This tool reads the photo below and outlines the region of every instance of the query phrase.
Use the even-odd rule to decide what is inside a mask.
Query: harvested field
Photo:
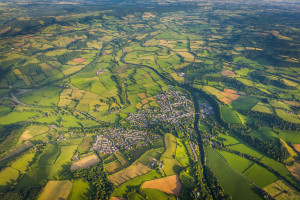
[[[222,98],[219,100],[226,104],[232,103],[231,102],[232,100],[228,98],[224,97],[225,98]]]
[[[175,175],[164,178],[154,180],[148,181],[147,181],[140,187],[143,189],[149,188],[150,189],[157,189],[167,193],[170,194],[174,195],[179,196],[181,192],[182,186],[178,175]]]
[[[70,171],[72,171],[82,168],[87,168],[95,164],[100,162],[100,161],[99,157],[95,154],[87,157],[85,157],[80,160],[73,163],[70,169]]]
[[[236,75],[233,71],[227,70],[225,70],[220,73],[220,74],[224,76],[235,76]]]
[[[136,162],[127,168],[121,171],[110,176],[109,175],[109,179],[114,185],[118,186],[127,181],[134,178],[147,173],[151,171],[151,169],[145,165],[139,162]]]
[[[109,200],[127,200],[127,199],[119,197],[111,197],[111,199]]]
[[[137,94],[139,96],[139,98],[143,99],[147,98],[147,94],[145,93],[141,93]]]
[[[20,138],[20,141],[24,141],[30,139],[32,136],[28,133],[31,131],[27,130],[25,131],[24,131]]]
[[[290,101],[284,100],[284,102],[288,104],[296,107],[300,107],[300,102],[294,101]]]
[[[294,149],[298,152],[300,152],[300,144],[293,144]]]
[[[39,197],[38,199],[41,200],[52,200],[54,199],[65,200],[67,199],[72,187],[72,182],[68,180],[64,181],[49,181],[43,190],[43,191]]]
[[[263,188],[265,191],[269,193],[271,197],[272,197],[276,200],[295,200],[300,199],[300,193],[292,187],[282,180],[279,180]]]
[[[299,181],[300,181],[300,164],[298,163],[296,163],[292,166],[287,166],[287,168],[295,178]]]

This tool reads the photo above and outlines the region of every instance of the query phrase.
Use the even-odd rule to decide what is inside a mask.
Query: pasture
[[[219,151],[219,152],[234,169],[241,173],[242,173],[247,169],[253,164],[253,162],[247,159],[242,157],[235,154],[224,151]]]
[[[231,108],[227,106],[223,106],[222,108],[221,106],[221,113],[224,120],[229,123],[242,123],[237,113]]]
[[[278,179],[275,175],[266,169],[256,164],[254,164],[248,170],[244,172],[244,176],[245,175],[261,187],[264,187],[272,183]]]
[[[144,189],[140,192],[145,195],[147,199],[156,200],[174,200],[177,198],[174,196],[170,196],[163,192],[159,190],[155,189]]]
[[[15,181],[16,181],[19,176],[19,171],[11,167],[7,167],[3,169],[0,172],[0,191],[7,188],[7,186],[11,184]]]
[[[254,199],[259,200],[263,199],[255,192],[256,188],[246,179],[232,170],[226,163],[224,159],[222,159],[216,150],[210,148],[206,148],[205,150],[205,154],[207,159],[207,166],[210,167],[216,177],[221,185],[224,189],[225,193],[230,194],[233,198],[234,199],[253,200]]]
[[[229,146],[228,148],[233,150],[238,151],[242,153],[247,154],[254,157],[259,159],[263,157],[264,156],[253,148],[245,144],[235,144],[237,145]]]
[[[68,197],[68,200],[74,200],[87,199],[89,195],[91,192],[90,186],[88,182],[84,182],[83,180],[79,179],[78,180],[74,180],[73,183],[71,190]]]
[[[92,146],[93,138],[94,137],[91,136],[84,138],[82,142],[81,143],[78,148],[78,152],[82,154],[86,153],[91,147]]]

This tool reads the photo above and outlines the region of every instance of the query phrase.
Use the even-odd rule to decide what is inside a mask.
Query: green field
[[[174,196],[170,196],[163,192],[159,190],[153,189],[144,189],[141,191],[145,196],[146,194],[146,199],[157,200],[174,200],[177,198]]]
[[[275,176],[275,175],[266,169],[256,164],[252,165],[244,174],[245,175],[252,180],[261,187],[264,187],[274,182],[279,179]]]
[[[279,133],[280,139],[281,137],[284,141],[294,144],[300,144],[300,134],[297,132],[293,131],[283,130],[275,129],[276,132]]]
[[[18,122],[24,121],[40,115],[39,113],[35,112],[12,112],[4,116],[0,117],[0,125],[5,125],[12,124]]]
[[[126,195],[129,191],[129,188],[132,187],[141,185],[143,182],[155,179],[161,178],[161,174],[158,173],[154,170],[152,170],[152,171],[146,174],[135,178],[121,185],[115,189],[112,195],[113,196],[121,197],[125,197],[126,199]]]
[[[239,97],[238,99],[234,101],[230,104],[234,109],[239,110],[249,110],[254,106],[256,105],[259,100],[257,98],[253,97]]]
[[[219,152],[233,168],[239,172],[242,173],[247,169],[253,164],[253,162],[245,158],[239,156],[235,154],[224,151],[219,151]]]
[[[216,177],[224,189],[226,193],[231,195],[234,199],[238,199],[251,200],[255,199],[257,200],[262,199],[259,195],[255,193],[255,186],[254,186],[246,179],[232,170],[220,156],[216,150],[209,148],[205,149],[205,154],[207,158],[206,162],[208,167],[210,167]]]
[[[250,135],[261,139],[269,142],[274,143],[277,145],[278,141],[279,135],[272,130],[271,128],[267,127],[263,127],[259,130],[253,130],[250,134]]]
[[[230,135],[219,134],[217,138],[218,140],[222,142],[225,146],[226,146],[230,145],[229,146],[241,143],[239,140]]]
[[[254,149],[247,145],[243,144],[236,144],[238,145],[229,146],[228,148],[233,150],[238,151],[242,153],[247,154],[256,158],[258,158],[258,159],[263,157],[263,155]]]
[[[79,179],[80,180],[74,180],[73,183],[72,188],[68,197],[68,200],[78,200],[87,199],[90,192],[90,187],[89,183],[85,182],[84,181]]]
[[[221,113],[224,120],[229,123],[242,123],[239,117],[236,112],[237,111],[235,111],[229,107],[228,106],[225,106],[221,107]]]

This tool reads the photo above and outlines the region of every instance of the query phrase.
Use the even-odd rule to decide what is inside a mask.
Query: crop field
[[[139,162],[135,162],[135,163],[131,165],[127,168],[110,176],[109,175],[109,179],[114,185],[118,186],[125,182],[138,176],[140,176],[147,173],[151,171],[151,169],[145,165]]]
[[[223,151],[219,151],[219,152],[233,168],[239,172],[242,173],[247,169],[253,164],[253,162],[245,158],[239,156],[235,154]]]
[[[295,178],[299,181],[300,181],[300,164],[298,163],[294,163],[294,165],[292,166],[287,166],[287,168]]]
[[[43,190],[43,191],[39,197],[40,200],[44,200],[63,199],[67,199],[72,187],[72,182],[68,180],[64,181],[49,181]]]
[[[24,141],[36,136],[37,135],[42,134],[48,131],[50,129],[46,126],[40,126],[36,125],[32,125],[28,127],[23,133],[20,138],[20,141]]]
[[[114,191],[112,195],[112,196],[121,197],[126,197],[126,195],[129,191],[130,186],[131,187],[138,186],[142,183],[146,181],[152,180],[155,179],[161,178],[161,174],[157,172],[154,170],[152,170],[152,171],[148,173],[137,177],[132,179],[131,180],[124,183],[117,187]]]
[[[277,181],[265,187],[264,186],[264,190],[270,194],[275,200],[284,200],[291,199],[289,200],[295,199],[299,199],[300,197],[300,193],[294,189],[294,188],[289,185],[283,180],[277,180]]]
[[[72,171],[82,168],[87,168],[99,162],[100,162],[100,161],[99,157],[95,154],[93,155],[91,155],[83,158],[78,161],[77,161],[73,163],[72,164],[70,170]]]
[[[115,160],[113,161],[108,163],[104,165],[104,167],[105,171],[109,174],[113,174],[122,170],[123,168],[123,167],[119,160]]]
[[[216,151],[216,150],[208,148],[205,151],[207,158],[207,164],[211,169],[224,189],[226,193],[230,194],[233,198],[234,199],[247,199],[251,200],[256,199],[262,199],[259,195],[255,193],[255,186],[252,185],[249,181],[232,170],[225,162]]]
[[[78,148],[78,152],[83,154],[87,152],[91,147],[93,140],[94,139],[90,136],[85,138],[84,138],[82,142],[81,143]]]
[[[124,155],[118,151],[119,152],[117,152],[114,154],[118,160],[124,168],[128,167],[130,164],[130,163]]]
[[[179,196],[181,192],[182,185],[181,183],[178,175],[174,175],[169,177],[153,180],[144,182],[142,186],[140,187],[143,189],[157,189],[162,191],[166,193],[174,195]]]

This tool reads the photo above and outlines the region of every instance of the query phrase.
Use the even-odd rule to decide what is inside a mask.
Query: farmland
[[[299,3],[293,0],[285,1],[249,1],[245,3],[231,0],[221,1],[151,1],[100,0],[96,1],[71,0],[67,2],[50,1],[46,3],[39,0],[33,2],[10,0],[0,2],[0,193],[1,199],[150,199],[216,199],[220,200],[259,199],[268,199],[267,194],[276,199],[297,199],[299,195],[300,132],[299,29]]]

